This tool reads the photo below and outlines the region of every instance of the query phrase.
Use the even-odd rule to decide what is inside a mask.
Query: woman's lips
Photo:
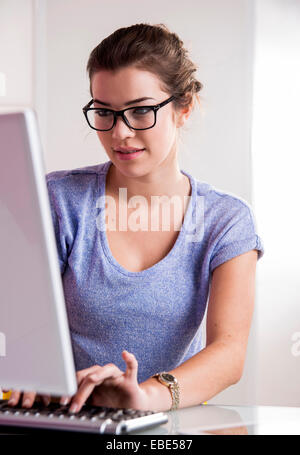
[[[115,151],[115,152],[117,156],[120,160],[130,160],[136,158],[142,154],[145,149],[141,149],[136,151],[131,151],[130,153],[125,153],[126,148],[125,150],[124,148],[124,152],[123,152],[116,150]],[[128,148],[127,151],[128,152],[130,151],[130,148]],[[131,149],[134,150],[136,149]]]

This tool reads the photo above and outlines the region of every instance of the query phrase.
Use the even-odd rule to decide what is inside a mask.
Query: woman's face
[[[133,130],[126,125],[121,117],[117,117],[117,123],[111,131],[97,131],[98,136],[109,158],[115,165],[120,172],[129,177],[146,175],[164,164],[168,164],[177,159],[176,152],[177,127],[181,125],[179,118],[175,111],[173,102],[170,102],[157,111],[157,119],[154,127],[146,130]],[[156,105],[168,99],[172,94],[162,91],[160,79],[153,73],[133,67],[128,67],[115,71],[101,70],[94,74],[92,80],[92,90],[93,98],[107,104],[95,102],[94,107],[110,108],[114,110],[119,110],[136,106]],[[131,147],[145,150],[140,154],[131,160],[122,160],[120,156],[116,151],[119,147]],[[129,105],[127,103],[144,97],[151,98],[140,102],[135,102]]]

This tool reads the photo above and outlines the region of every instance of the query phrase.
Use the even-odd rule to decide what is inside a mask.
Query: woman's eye
[[[100,110],[102,109],[95,111],[95,115],[97,115],[101,117],[102,117],[106,116],[111,115],[111,111],[105,110]]]
[[[142,107],[138,108],[134,108],[136,109],[132,112],[135,114],[141,115],[149,113],[151,110],[151,108],[145,108]]]

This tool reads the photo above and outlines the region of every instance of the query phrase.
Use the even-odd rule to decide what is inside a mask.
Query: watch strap
[[[161,375],[166,372],[160,372],[162,373],[157,373],[151,377],[154,377],[158,379],[160,383],[161,383],[169,388],[171,394],[172,400],[172,405],[170,409],[170,411],[172,411],[178,409],[180,396],[178,382],[175,382],[170,384],[164,381]]]

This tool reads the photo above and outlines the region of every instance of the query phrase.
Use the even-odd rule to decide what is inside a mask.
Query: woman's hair
[[[197,93],[201,90],[202,84],[193,76],[198,67],[188,58],[188,52],[183,45],[183,41],[179,38],[177,34],[170,32],[168,28],[163,24],[152,25],[144,23],[118,29],[107,37],[94,48],[89,57],[87,65],[87,70],[90,81],[90,92],[93,97],[91,85],[93,75],[100,70],[116,70],[133,65],[134,67],[151,72],[157,75],[162,82],[162,90],[174,96],[175,109],[189,106],[194,100],[194,95],[199,100]]]

